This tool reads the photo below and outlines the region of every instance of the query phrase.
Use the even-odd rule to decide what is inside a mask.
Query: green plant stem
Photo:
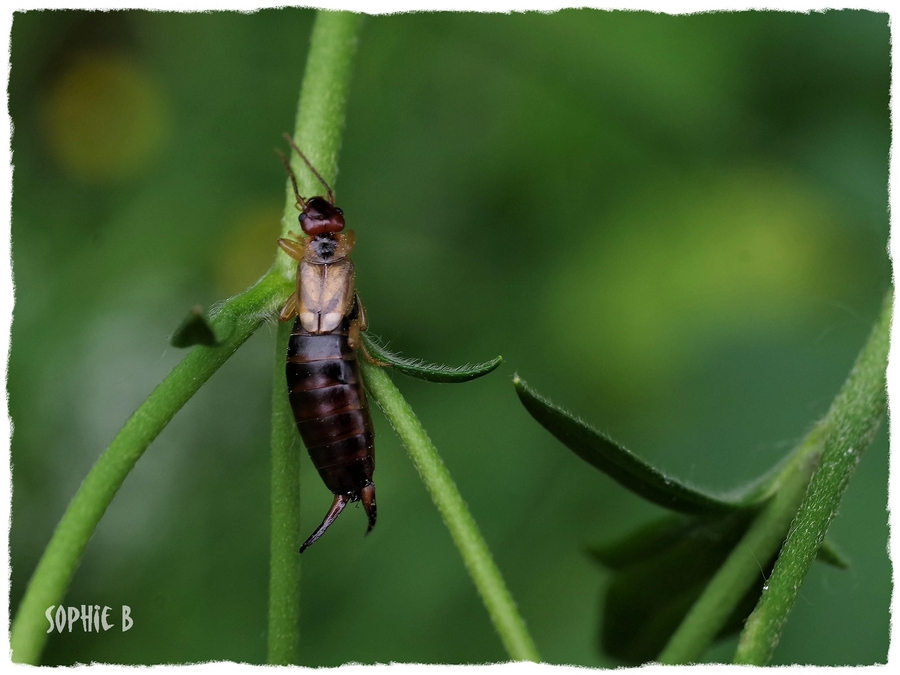
[[[292,325],[285,323],[278,327],[275,353],[273,379],[271,441],[272,461],[271,490],[272,515],[271,532],[268,647],[268,663],[275,665],[299,664],[300,574],[301,570],[297,539],[300,528],[300,454],[296,427],[286,393],[285,354]]]
[[[700,659],[744,596],[761,574],[761,565],[765,565],[778,550],[782,543],[802,498],[814,467],[816,450],[822,448],[811,435],[798,456],[798,461],[792,462],[775,495],[760,512],[744,536],[709,583],[669,641],[659,658],[662,664],[685,664],[695,662]]]
[[[285,373],[285,357],[291,325],[286,323],[279,326],[275,349],[272,400],[271,448],[272,460],[272,508],[268,635],[268,663],[282,665],[299,664],[300,558],[298,548],[300,517],[300,455],[297,431],[288,400]],[[362,17],[351,13],[319,11],[315,20],[296,118],[294,139],[327,182],[334,184],[352,62]],[[301,194],[307,196],[323,194],[323,187],[298,156],[293,155],[291,160]],[[292,184],[287,180],[285,209],[282,221],[282,236],[288,236],[288,230],[299,228]],[[272,270],[290,284],[296,283],[296,262],[279,250]]]
[[[864,450],[871,442],[886,408],[886,370],[893,299],[893,293],[889,292],[884,301],[881,314],[864,348],[860,354],[848,378],[823,421],[824,447],[818,467],[811,481],[769,580],[759,602],[745,624],[734,659],[735,663],[761,665],[768,663],[778,643],[786,619],[797,597],[801,585],[823,541],[831,521],[837,512],[841,498]]]
[[[401,439],[451,534],[509,656],[514,660],[536,662],[540,660],[534,643],[481,534],[447,469],[413,411],[384,370],[359,359],[367,391],[383,412]]]
[[[294,140],[310,161],[333,187],[337,169],[337,160],[340,149],[352,64],[363,15],[346,12],[335,12],[320,10],[317,15],[310,41],[310,48],[303,80],[295,123]],[[301,194],[306,197],[324,194],[324,188],[296,154],[291,154],[291,162]],[[289,230],[298,231],[297,213],[293,191],[288,182],[281,236],[286,236]],[[285,254],[279,251],[279,259],[288,274],[293,274],[295,263]]]
[[[12,625],[10,638],[13,660],[20,663],[37,664],[47,636],[46,609],[61,603],[89,540],[101,518],[125,479],[145,450],[177,412],[210,377],[256,329],[286,295],[284,282],[268,274],[248,291],[226,302],[212,320],[214,327],[230,336],[221,347],[195,347],[153,391],[128,420],[92,468],[69,504],[31,578]]]
[[[825,418],[808,434],[773,486],[774,496],[761,511],[743,538],[697,600],[659,657],[660,663],[692,663],[700,658],[760,573],[760,568],[781,548],[775,567],[765,586],[759,603],[745,625],[735,659],[736,663],[765,665],[771,656],[787,615],[795,600],[801,583],[824,540],[825,534],[861,452],[871,441],[885,408],[885,378],[892,298],[889,293],[875,328]]]

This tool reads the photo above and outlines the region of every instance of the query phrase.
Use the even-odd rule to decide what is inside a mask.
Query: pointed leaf
[[[618,539],[590,548],[587,552],[596,562],[610,570],[617,571],[640,562],[657,554],[680,539],[690,526],[690,521],[683,516],[674,515],[649,523]]]
[[[747,502],[710,495],[669,477],[605,435],[597,431],[581,420],[543,398],[516,375],[513,380],[518,395],[526,410],[543,426],[572,451],[591,465],[605,473],[625,487],[648,500],[666,508],[685,513],[720,513],[758,506],[759,502]]]
[[[490,361],[479,364],[454,367],[442,365],[429,364],[419,359],[410,359],[391,352],[381,345],[373,338],[363,332],[362,337],[365,348],[372,358],[409,376],[433,382],[444,383],[459,383],[475,379],[489,373],[498,367],[503,359],[499,356]]]
[[[196,345],[217,346],[221,343],[216,339],[214,331],[206,316],[202,306],[193,307],[171,337],[170,342],[174,347],[184,348]]]
[[[851,566],[851,562],[831,540],[825,539],[817,552],[816,559],[824,563],[839,569],[848,570]]]
[[[754,515],[751,511],[739,511],[719,516],[669,516],[638,528],[634,532],[611,542],[591,548],[590,553],[597,562],[613,572],[613,579],[603,601],[603,618],[600,639],[602,651],[631,665],[656,660],[699,596],[747,530]],[[741,629],[761,595],[763,585],[775,562],[775,553],[769,561],[758,561],[761,566],[758,581],[748,589],[719,631],[717,638],[733,635]],[[822,561],[831,564],[846,561],[831,547],[823,544]]]
[[[644,550],[647,556],[617,570],[603,601],[603,618],[600,638],[603,651],[632,665],[655,660],[707,584],[745,532],[751,517],[750,512],[736,512],[725,516],[683,518],[677,523],[671,518],[663,528],[664,520],[656,524],[663,537],[656,539],[657,547],[655,551]],[[750,613],[764,581],[761,576],[759,588],[746,604],[744,618]],[[741,625],[730,621],[722,631],[737,631]]]

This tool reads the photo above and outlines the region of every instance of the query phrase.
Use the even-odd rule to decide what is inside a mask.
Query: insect
[[[345,222],[342,210],[336,206],[333,191],[289,136],[285,134],[286,139],[326,189],[326,196],[301,197],[294,174],[287,159],[279,153],[292,181],[301,227],[306,237],[290,232],[294,239],[279,238],[278,244],[290,257],[298,261],[296,289],[280,313],[280,321],[295,319],[288,345],[286,371],[289,399],[300,435],[323,481],[335,496],[332,504],[321,525],[300,547],[300,554],[319,539],[349,503],[361,500],[368,518],[367,535],[376,523],[375,486],[372,479],[374,470],[374,431],[356,357],[362,331],[367,327],[365,312],[354,285],[354,266],[349,257],[356,238],[352,231],[344,232]]]

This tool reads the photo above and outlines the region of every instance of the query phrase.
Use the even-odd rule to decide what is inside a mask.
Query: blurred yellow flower
[[[632,200],[626,208],[593,228],[587,227],[574,255],[561,261],[545,302],[544,330],[553,331],[555,340],[563,340],[594,374],[616,382],[624,394],[656,390],[669,384],[673,376],[716,341],[731,338],[745,340],[771,330],[773,325],[803,315],[811,300],[840,294],[834,270],[845,263],[827,207],[796,178],[755,168],[664,183]]]
[[[231,227],[221,238],[215,258],[216,262],[215,276],[218,292],[223,297],[228,297],[244,290],[251,285],[265,273],[274,260],[277,249],[276,242],[280,232],[282,212],[281,204],[274,202],[270,204],[261,204],[238,215]]]
[[[51,154],[62,169],[72,177],[87,182],[102,182],[132,177],[148,165],[166,140],[168,124],[168,107],[165,95],[150,72],[123,54],[112,52],[86,52],[74,57],[42,98],[39,112],[42,131]]]

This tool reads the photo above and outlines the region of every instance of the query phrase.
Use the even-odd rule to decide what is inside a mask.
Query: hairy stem
[[[277,331],[273,378],[271,439],[272,468],[271,483],[271,505],[272,509],[268,633],[268,664],[287,665],[299,663],[300,575],[300,557],[298,551],[297,539],[300,528],[300,449],[297,431],[286,393],[285,357],[291,324],[282,324]]]
[[[470,512],[447,469],[417,417],[384,370],[361,359],[360,363],[367,390],[383,412],[401,439],[451,534],[509,656],[515,660],[536,662],[540,660],[534,643],[481,534]]]
[[[823,541],[831,521],[837,512],[842,496],[862,454],[873,438],[886,408],[886,372],[893,299],[893,293],[889,292],[884,301],[881,314],[849,376],[820,426],[824,436],[824,446],[817,470],[813,476],[760,601],[746,622],[734,659],[735,663],[761,665],[768,663],[777,645],[787,617],[798,595],[800,587]]]
[[[220,347],[196,347],[169,374],[131,416],[92,468],[69,504],[34,572],[12,624],[10,640],[14,662],[37,664],[47,638],[45,610],[62,602],[89,540],[101,518],[127,476],[148,446],[189,399],[256,329],[286,295],[284,282],[268,274],[248,291],[226,302],[212,320],[213,327],[230,335]]]
[[[268,638],[268,663],[282,665],[299,664],[300,557],[298,551],[298,538],[300,519],[300,454],[297,431],[288,401],[285,374],[285,357],[291,324],[284,324],[279,327],[275,348],[272,403],[271,446],[272,460],[272,508]],[[314,25],[296,119],[294,138],[307,157],[329,183],[334,183],[352,64],[361,17],[352,13],[319,11]],[[292,164],[302,196],[323,194],[324,188],[295,154]],[[297,226],[294,190],[288,180],[284,217],[282,221],[282,236]],[[297,263],[279,250],[273,270],[287,280],[295,279]]]
[[[889,293],[874,329],[825,418],[816,425],[799,447],[774,486],[774,495],[693,606],[659,657],[660,663],[692,663],[701,657],[760,573],[760,565],[765,565],[780,548],[778,559],[757,606],[746,623],[735,658],[736,663],[765,665],[770,658],[803,579],[823,542],[828,526],[861,453],[872,439],[886,406],[885,381],[892,297]]]
[[[821,450],[821,446],[816,440],[817,434],[810,434],[796,460],[791,462],[775,495],[762,510],[744,536],[709,583],[695,603],[659,657],[659,662],[666,664],[689,664],[700,659],[744,596],[761,574],[760,566],[771,560],[781,545],[806,489],[815,464],[816,452]]]

